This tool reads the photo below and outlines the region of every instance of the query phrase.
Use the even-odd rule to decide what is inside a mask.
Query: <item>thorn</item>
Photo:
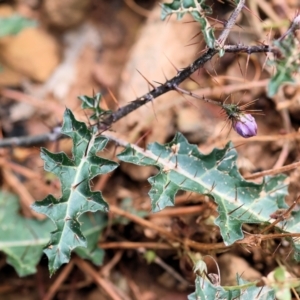
[[[198,42],[196,42],[188,44],[183,47],[186,47],[192,46],[202,43],[200,41]]]
[[[160,85],[165,85],[163,83],[156,81],[153,80],[153,82],[154,82]],[[167,78],[166,79],[167,81]]]
[[[142,74],[137,68],[136,70],[146,81],[153,89],[156,89],[156,87]]]
[[[189,41],[191,41],[198,36],[201,35],[201,31],[197,33],[193,36],[193,37],[188,40]]]
[[[254,16],[261,22],[263,22],[263,21],[259,16],[254,13],[245,5],[244,4],[244,8]]]
[[[292,253],[293,249],[292,248],[284,260],[285,262],[287,260],[291,253]]]
[[[248,54],[247,57],[246,64],[245,75],[244,82],[246,82],[246,77],[248,70],[249,62],[250,58],[250,54]]]
[[[239,209],[243,207],[245,204],[244,202],[243,204],[231,211],[226,214],[229,215],[230,215],[235,212]]]
[[[211,188],[208,192],[209,194],[212,193],[212,192],[215,188],[217,184],[216,183],[215,181],[214,181]]]
[[[72,189],[74,190],[82,183],[88,179],[83,179],[83,180],[76,184],[71,186]]]
[[[163,69],[161,67],[161,70],[164,76],[166,83],[168,80],[168,79]],[[163,84],[162,83],[162,85],[163,85]]]
[[[260,299],[260,295],[262,291],[264,288],[264,286],[262,286],[259,291],[255,298],[256,299]]]
[[[160,159],[162,152],[163,154],[163,149],[157,158],[156,162],[157,164],[159,159]]]
[[[143,140],[146,136],[150,134],[152,130],[150,129],[146,131],[134,144],[137,145],[139,144],[141,140]]]
[[[170,180],[164,187],[166,189],[169,185],[171,182]]]
[[[130,87],[135,97],[135,99],[138,99],[137,93],[136,92],[132,85],[130,83]]]
[[[239,69],[241,73],[242,77],[244,77],[244,82],[245,80],[245,76],[243,74],[242,67],[241,69],[240,58],[239,60],[240,57],[237,53],[237,61],[239,68]]]
[[[194,178],[196,178],[198,171],[197,169],[193,177]]]
[[[205,67],[204,69],[206,72],[216,84],[220,86],[220,84],[216,78],[216,77],[211,74],[210,73]]]
[[[187,179],[188,178],[183,178],[185,179],[178,185],[181,186]],[[192,193],[192,192],[191,191],[191,193]]]
[[[200,108],[198,107],[192,102],[186,98],[184,94],[181,93],[177,90],[176,90],[184,99],[186,101],[191,105],[198,109]]]
[[[277,252],[282,243],[282,241],[280,241],[280,242],[272,254],[273,258],[274,257],[276,252]]]
[[[164,55],[169,62],[174,68],[178,73],[179,71],[179,70],[171,61],[164,52]]]
[[[111,88],[107,88],[107,89],[109,93],[116,105],[117,105],[118,109],[120,109],[120,106],[116,98],[110,89]]]
[[[250,210],[248,209],[246,211],[245,209],[245,213],[244,211],[240,216],[236,217],[239,219]]]
[[[262,212],[263,208],[262,207],[258,214],[260,217],[260,215]]]
[[[154,115],[157,122],[158,122],[157,114],[156,113],[154,107],[154,102],[152,101],[150,101],[152,106],[153,112]]]

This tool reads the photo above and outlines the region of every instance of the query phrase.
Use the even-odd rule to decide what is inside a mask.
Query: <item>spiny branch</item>
[[[227,38],[230,32],[230,31],[235,24],[238,16],[242,10],[244,6],[245,2],[245,0],[240,0],[236,8],[232,13],[228,21],[226,22],[225,27],[217,41],[218,47],[223,48],[225,44]]]
[[[187,67],[179,71],[172,79],[168,80],[163,84],[153,89],[148,93],[138,98],[127,105],[122,107],[107,117],[102,123],[100,127],[101,130],[106,130],[114,123],[133,111],[158,97],[170,91],[178,89],[179,84],[192,75],[196,71],[200,68],[207,62],[212,59],[213,56],[219,52],[215,49],[208,49],[204,54]],[[257,46],[233,45],[229,45],[224,47],[225,52],[231,53],[235,53],[244,52],[248,54],[265,52],[269,52],[278,53],[278,49],[267,45]]]
[[[111,114],[107,116],[99,126],[99,130],[103,131],[109,129],[111,125],[135,110],[167,92],[178,89],[179,84],[189,77],[207,62],[212,59],[213,56],[219,52],[215,49],[208,49],[204,54],[187,67],[177,72],[177,74],[172,78],[159,86],[154,88],[149,92],[117,110]],[[0,140],[0,148],[18,146],[30,147],[31,146],[50,141],[54,141],[63,137],[62,135],[52,132],[47,134],[32,137],[30,136],[9,138]],[[238,53],[243,52],[248,54],[259,53],[268,53],[266,52],[278,53],[278,48],[266,45],[256,46],[234,45],[226,45],[224,48],[225,52],[232,53]]]

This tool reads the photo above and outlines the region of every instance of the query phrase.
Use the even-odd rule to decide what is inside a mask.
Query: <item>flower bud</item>
[[[256,135],[257,133],[257,126],[256,122],[254,118],[251,114],[241,114],[231,122],[234,130],[240,135],[245,138],[248,138]]]

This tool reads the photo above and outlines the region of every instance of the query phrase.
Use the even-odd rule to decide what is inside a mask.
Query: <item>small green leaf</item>
[[[156,257],[156,253],[155,252],[151,250],[147,250],[144,254],[144,258],[145,258],[148,264],[150,264],[154,261]]]
[[[25,28],[29,27],[33,27],[36,26],[36,22],[32,20],[25,18],[22,16],[18,14],[13,14],[13,15],[6,17],[0,17],[0,38],[3,37],[10,35],[15,35],[17,34]]]
[[[85,123],[76,121],[71,111],[67,108],[64,115],[64,123],[62,129],[62,133],[71,137],[73,141],[73,157],[69,158],[64,152],[54,154],[43,148],[41,150],[41,156],[44,161],[45,170],[54,173],[60,179],[61,183],[62,196],[58,199],[49,194],[44,200],[33,203],[32,208],[36,211],[46,215],[56,224],[56,229],[51,235],[51,239],[47,247],[44,251],[48,257],[49,261],[49,268],[51,276],[62,264],[69,262],[71,251],[78,247],[87,247],[87,242],[85,237],[82,232],[81,224],[79,218],[83,213],[101,211],[108,212],[108,205],[103,198],[101,192],[92,192],[90,188],[90,180],[98,175],[107,173],[115,169],[118,165],[117,163],[97,156],[98,152],[104,149],[107,143],[107,139],[97,135],[92,129],[88,129]]]
[[[284,282],[286,279],[286,271],[284,267],[277,267],[274,272],[274,277],[275,281],[280,282]]]
[[[78,97],[82,102],[82,103],[81,107],[84,109],[89,109],[93,111],[94,113],[90,118],[91,120],[95,120],[100,121],[103,116],[112,113],[110,112],[112,111],[108,110],[101,109],[100,104],[102,95],[100,94],[102,93],[97,93],[95,96],[91,97],[90,97],[83,95]]]

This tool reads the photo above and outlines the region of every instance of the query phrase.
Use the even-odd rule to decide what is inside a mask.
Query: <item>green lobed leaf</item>
[[[214,285],[208,281],[197,275],[195,282],[195,292],[189,295],[187,300],[196,300],[219,299],[228,299],[251,300],[255,299],[260,300],[275,300],[275,291],[265,286],[263,287],[257,287],[251,283],[249,283],[238,277],[238,285],[234,287],[227,287],[225,290],[223,287]]]
[[[44,251],[48,257],[49,261],[49,268],[51,276],[62,264],[69,262],[71,251],[78,247],[87,247],[87,242],[82,230],[79,218],[83,213],[101,211],[108,212],[108,205],[103,198],[101,192],[92,192],[90,188],[90,180],[98,175],[107,173],[115,169],[118,165],[117,163],[97,156],[98,152],[104,149],[107,143],[107,139],[92,133],[93,129],[88,129],[85,123],[76,121],[71,111],[67,108],[64,115],[64,123],[62,129],[62,133],[71,137],[73,141],[72,158],[69,158],[66,154],[62,152],[54,154],[43,148],[41,150],[41,156],[44,161],[44,166],[45,170],[53,173],[58,176],[61,182],[61,187],[62,195],[58,200],[52,195],[48,195],[45,199],[34,203],[32,207],[35,211],[47,215],[55,224],[56,230],[52,232],[50,241],[47,247]]]
[[[287,193],[287,188],[284,182],[287,176],[279,175],[271,178],[267,176],[262,184],[245,181],[239,173],[236,165],[237,153],[232,144],[228,143],[224,149],[215,149],[209,154],[205,155],[200,153],[196,145],[189,144],[182,134],[177,133],[172,141],[164,145],[156,143],[150,144],[146,151],[134,146],[127,146],[125,150],[117,156],[123,161],[143,166],[156,166],[159,170],[158,174],[148,179],[152,187],[149,193],[153,212],[157,212],[168,206],[173,206],[175,197],[178,190],[191,191],[211,196],[217,204],[219,215],[215,222],[219,227],[225,244],[229,245],[244,237],[241,227],[243,223],[266,223],[270,221],[270,215],[279,209],[288,207],[283,199]],[[278,223],[277,228],[281,230],[283,223]],[[298,231],[298,225],[294,224],[295,228],[289,228]],[[285,232],[288,228],[285,224],[284,228]]]
[[[15,35],[17,34],[25,28],[29,27],[33,27],[36,26],[36,22],[27,18],[25,18],[22,16],[18,14],[13,14],[13,15],[6,17],[0,17],[0,38],[10,35]]]
[[[211,14],[212,10],[210,6],[206,5],[205,0],[175,0],[171,3],[166,3],[162,4],[161,19],[164,20],[169,16],[176,13],[177,20],[181,20],[186,13],[191,14],[195,21],[199,22],[201,26],[201,30],[203,34],[206,43],[209,48],[214,48],[215,42],[214,30],[211,26],[206,17],[206,14]]]

